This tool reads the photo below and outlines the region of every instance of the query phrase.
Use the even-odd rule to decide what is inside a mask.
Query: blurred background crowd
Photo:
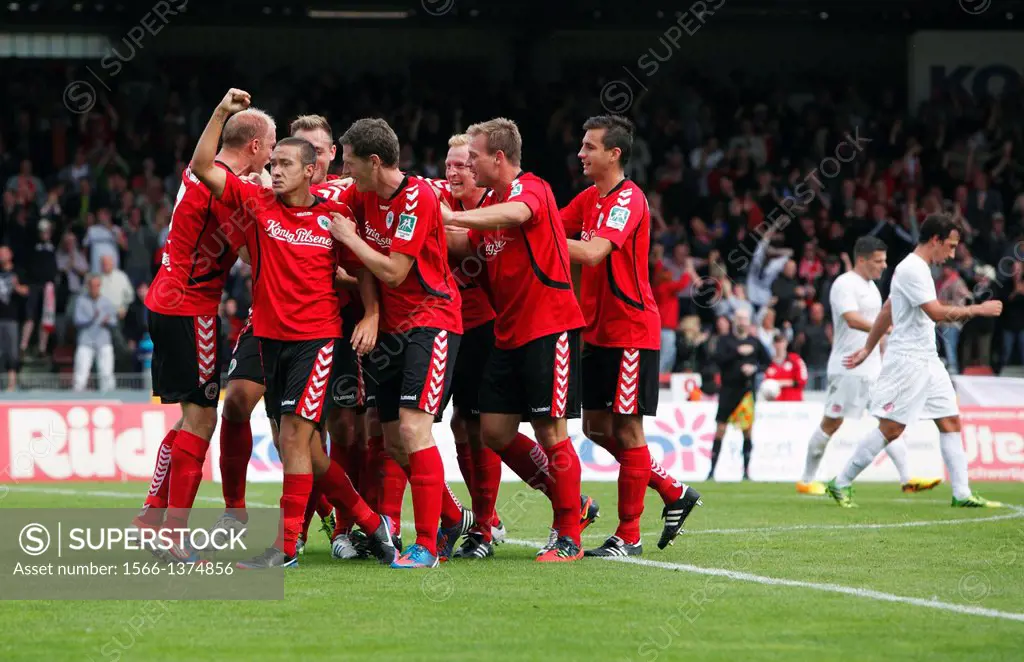
[[[736,311],[746,309],[771,353],[774,334],[781,332],[811,370],[811,388],[820,387],[833,336],[828,301],[831,282],[851,266],[852,244],[868,233],[886,242],[890,269],[914,248],[919,222],[930,212],[955,214],[966,231],[954,261],[934,273],[940,298],[953,305],[996,296],[1007,303],[1003,317],[941,324],[938,342],[951,372],[987,372],[1022,363],[1024,351],[1024,279],[1020,258],[1024,227],[1024,106],[1018,98],[976,99],[954,89],[940,89],[914,112],[908,114],[902,72],[895,72],[891,87],[844,77],[816,76],[795,89],[776,79],[737,72],[726,79],[684,70],[664,74],[627,111],[638,127],[628,174],[646,190],[652,213],[651,278],[662,315],[662,372],[703,372],[713,380],[708,357]],[[165,242],[182,171],[211,110],[224,91],[219,83],[176,73],[196,70],[179,62],[157,66],[147,75],[115,82],[88,112],[73,115],[54,94],[79,70],[75,64],[11,60],[0,78],[0,175],[0,325],[0,362],[15,386],[18,371],[73,374],[76,349],[101,366],[109,359],[116,373],[138,373],[148,313],[142,303]],[[585,117],[603,112],[602,79],[581,72],[556,85],[530,82],[470,89],[441,69],[424,69],[411,76],[366,75],[349,79],[334,74],[287,71],[255,81],[238,71],[237,85],[249,85],[256,104],[276,116],[281,137],[291,118],[306,111],[326,114],[338,136],[356,117],[381,115],[393,125],[402,143],[401,169],[424,176],[443,177],[447,137],[472,122],[500,114],[517,120],[524,134],[524,168],[549,180],[561,205],[588,185],[576,157]],[[222,307],[225,363],[251,303],[251,275],[241,262],[232,271]],[[88,369],[73,381],[85,389]]]

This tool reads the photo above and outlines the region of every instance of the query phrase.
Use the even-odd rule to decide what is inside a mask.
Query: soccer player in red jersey
[[[462,546],[451,555],[456,558],[484,558],[493,554],[492,543],[503,542],[506,532],[494,509],[501,478],[501,457],[483,443],[481,436],[479,402],[483,368],[494,345],[494,320],[496,316],[481,282],[486,268],[482,259],[474,254],[452,262],[453,273],[462,295],[462,313],[464,334],[454,372],[451,392],[454,408],[451,424],[459,466],[471,496],[476,524]],[[492,190],[477,185],[469,164],[469,135],[457,134],[448,139],[449,150],[445,162],[446,180],[431,181],[439,191],[442,200],[449,208],[457,210],[475,209],[490,203],[494,198]],[[449,550],[455,541],[446,541]]]
[[[406,175],[398,169],[399,142],[392,128],[381,119],[362,119],[355,122],[340,139],[346,170],[355,182],[340,197],[353,211],[358,224],[346,214],[333,214],[332,235],[354,253],[381,282],[380,340],[364,368],[376,382],[376,408],[390,455],[406,471],[411,484],[417,539],[391,566],[395,568],[435,567],[438,562],[439,519],[443,528],[465,532],[473,514],[466,514],[446,487],[441,457],[431,434],[432,423],[447,395],[462,334],[461,297],[448,263],[446,242],[437,195],[426,181]],[[449,513],[445,503],[455,503]]]
[[[686,517],[701,497],[696,491],[669,478],[662,467],[651,458],[643,430],[643,417],[656,415],[659,393],[659,359],[661,319],[649,279],[650,217],[647,201],[640,187],[625,177],[624,168],[630,156],[634,133],[633,124],[621,116],[590,117],[583,125],[585,133],[579,154],[584,172],[595,184],[579,194],[560,212],[568,234],[580,233],[580,238],[567,241],[572,261],[582,265],[580,299],[587,325],[583,335],[583,419],[586,435],[610,452],[619,463],[618,494],[619,527],[599,548],[586,551],[587,556],[641,556],[640,522],[647,485],[657,489],[665,501],[666,526],[658,546],[663,548],[677,536]]]
[[[328,390],[336,356],[346,351],[347,343],[341,339],[341,298],[333,283],[342,251],[330,233],[332,213],[351,213],[346,204],[320,199],[309,192],[316,161],[315,147],[305,139],[290,137],[279,142],[271,156],[272,191],[250,184],[214,166],[213,157],[226,118],[249,106],[249,94],[232,88],[217,107],[197,145],[191,164],[192,171],[226,207],[245,211],[245,226],[224,229],[233,246],[240,247],[243,240],[253,267],[253,329],[259,344],[265,374],[267,415],[278,424],[284,480],[281,502],[283,529],[279,539],[261,555],[238,564],[240,568],[252,569],[297,566],[296,543],[302,527],[303,515],[314,483],[339,510],[350,513],[369,536],[372,550],[382,562],[392,562],[395,554],[388,519],[374,512],[359,495],[343,469],[327,457],[321,446],[320,428],[332,403]],[[360,344],[359,351],[366,351],[372,346]]]
[[[214,528],[234,529],[244,525],[244,501],[247,467],[252,452],[251,413],[265,393],[265,383],[258,341],[253,334],[251,314],[236,342],[229,368],[221,425],[221,450],[220,465],[223,483],[222,487],[227,510]],[[317,157],[310,192],[326,201],[341,193],[328,184],[328,169],[336,154],[330,125],[324,117],[317,115],[303,115],[292,121],[288,130],[292,136],[302,138],[314,145]],[[297,548],[301,555],[313,513],[320,515],[329,540],[334,536],[335,524],[331,506],[315,487],[310,498]],[[363,310],[359,299],[354,295],[342,311],[343,319],[352,319],[351,312],[358,316],[341,337],[350,338]],[[335,407],[328,414],[327,428],[333,439],[338,438],[332,428],[346,410]],[[355,482],[355,474],[347,463],[336,458],[333,444],[331,458],[337,460]],[[335,359],[351,358],[350,353],[346,352]],[[271,422],[276,444],[277,427]],[[344,406],[335,396],[335,405]],[[372,295],[376,295],[375,287],[371,287]],[[236,519],[241,513],[243,520]]]
[[[516,123],[502,117],[468,127],[470,162],[477,185],[494,189],[495,203],[472,210],[444,212],[446,224],[469,229],[466,235],[449,234],[449,241],[462,256],[482,247],[495,311],[495,346],[485,367],[480,395],[481,429],[484,442],[521,476],[521,465],[532,463],[547,474],[555,521],[553,540],[536,558],[543,562],[570,561],[582,558],[580,508],[580,463],[567,431],[567,417],[579,417],[579,330],[585,322],[573,292],[566,235],[550,186],[539,178],[520,169],[522,142]],[[548,461],[545,467],[532,442],[517,431],[523,417],[529,418]]]
[[[237,259],[237,253],[232,250],[218,230],[232,214],[189,169],[184,170],[160,266],[144,302],[150,312],[149,327],[154,346],[152,368],[154,393],[165,403],[181,403],[181,417],[161,442],[147,499],[134,524],[147,527],[162,526],[168,505],[174,509],[169,525],[182,526],[201,482],[203,465],[216,424],[220,374],[217,364],[220,320],[217,313],[228,272]],[[222,147],[213,160],[216,168],[242,177],[263,170],[276,143],[276,127],[269,115],[255,108],[234,114],[224,126]]]

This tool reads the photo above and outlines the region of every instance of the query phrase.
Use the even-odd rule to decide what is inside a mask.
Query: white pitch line
[[[975,606],[898,595],[869,589],[770,577],[732,570],[625,557],[612,557],[607,560],[629,564],[710,576],[722,577],[733,580],[772,586],[785,586],[853,596],[878,601],[905,604],[955,613],[1004,620],[1024,622],[1024,613],[1007,612]],[[11,491],[118,498],[132,498],[132,494],[113,491],[81,490],[28,486],[12,486]],[[948,524],[977,521],[990,521],[1022,516],[1022,509],[1015,508],[1013,514],[980,519],[904,523],[885,525],[837,525],[838,528],[891,528],[897,526],[919,526],[934,523]],[[536,548],[543,546],[542,542],[517,539],[505,539],[508,544]],[[222,502],[220,497],[197,497],[197,501]],[[277,507],[272,505],[250,502],[253,507]],[[765,529],[749,529],[745,531],[757,531]]]
[[[18,492],[76,496],[85,496],[111,498],[123,498],[129,500],[143,500],[146,493],[141,490],[137,493],[99,490],[77,490],[66,488],[56,488],[36,486],[22,486],[16,485],[7,487],[12,492]],[[224,502],[222,497],[197,496],[195,500],[199,501],[223,504]],[[280,504],[269,504],[247,501],[247,506],[258,508],[278,508]],[[0,486],[0,493],[4,488]]]
[[[924,520],[904,522],[886,523],[838,524],[834,525],[814,524],[768,527],[686,530],[685,535],[744,535],[754,533],[777,533],[803,531],[856,530],[863,530],[919,527],[937,525],[956,525],[1006,520],[1024,517],[1024,509],[1012,507],[1013,513],[974,518],[963,518],[939,520]],[[602,539],[608,537],[603,534],[592,533],[582,536],[586,539]],[[661,532],[648,532],[645,536],[659,536]]]
[[[770,577],[720,568],[713,568],[627,557],[610,557],[604,560],[674,571],[679,571],[708,576],[716,576],[734,580],[773,586],[783,586],[809,589],[822,592],[842,594],[878,601],[906,604],[967,615],[979,616],[996,619],[1024,622],[1024,613],[1007,612],[982,607],[945,602],[933,599],[924,599],[898,595],[869,589]],[[506,539],[506,543],[524,547],[540,548],[545,543],[516,539]]]

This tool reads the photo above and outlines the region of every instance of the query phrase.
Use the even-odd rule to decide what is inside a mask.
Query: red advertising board
[[[968,457],[969,479],[981,481],[990,480],[1024,481],[1024,408],[979,408],[970,407],[962,409],[963,436],[964,446]]]
[[[161,440],[180,415],[178,407],[147,404],[125,404],[114,401],[79,401],[56,403],[35,403],[27,401],[0,404],[0,482],[74,481],[79,480],[150,480]],[[211,478],[211,462],[205,462],[203,478]]]

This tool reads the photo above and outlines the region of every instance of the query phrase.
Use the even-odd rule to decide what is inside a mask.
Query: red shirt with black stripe
[[[333,174],[328,174],[323,183],[311,185],[310,192],[314,195],[329,201],[340,202],[341,194],[351,186],[351,181],[343,184],[335,181],[343,178]],[[346,320],[357,320],[362,318],[364,314],[364,309],[358,289],[347,289],[348,302],[343,302],[342,316]],[[353,276],[355,271],[363,266],[354,255],[346,251],[347,255],[351,257],[351,261],[342,262],[341,266]],[[337,182],[331,185],[326,182]]]
[[[530,208],[531,216],[527,221],[516,227],[485,231],[471,230],[469,234],[470,242],[482,255],[487,264],[488,279],[495,311],[497,315],[495,323],[496,348],[505,349],[520,347],[537,338],[584,327],[584,319],[572,288],[566,233],[551,188],[544,180],[530,173],[520,173],[504,191],[496,191],[493,204],[505,202],[522,202]]]
[[[187,168],[183,173],[171,219],[167,241],[163,249],[159,268],[146,297],[145,304],[149,310],[163,315],[186,316],[209,316],[217,314],[228,273],[237,259],[237,253],[222,234],[221,227],[229,224],[233,212],[219,200]],[[219,161],[215,165],[230,173],[230,168]]]
[[[413,258],[413,264],[405,280],[396,287],[381,287],[381,312],[380,331],[384,333],[399,333],[415,327],[432,327],[459,334],[463,332],[460,292],[448,263],[447,242],[440,212],[440,202],[432,186],[423,179],[406,175],[393,195],[385,200],[372,191],[362,192],[352,185],[340,197],[352,209],[361,237],[374,249],[385,255],[397,252]]]
[[[467,331],[487,323],[495,319],[496,315],[490,301],[486,286],[486,275],[482,258],[474,254],[452,264],[452,271],[462,296],[462,311],[463,327]],[[447,180],[428,179],[428,181],[440,191],[441,198],[451,209],[461,211],[467,209],[461,200],[455,199]],[[495,197],[490,189],[486,189],[475,208],[485,207],[493,203]]]
[[[660,349],[661,318],[650,282],[648,264],[651,230],[648,203],[640,187],[630,180],[625,179],[602,197],[596,186],[591,186],[576,196],[561,212],[568,234],[581,233],[581,241],[603,238],[611,242],[612,250],[602,262],[593,266],[583,265],[581,275],[580,302],[586,321],[583,341],[597,346],[648,349]]]
[[[252,325],[255,337],[287,341],[297,341],[341,337],[340,308],[348,296],[335,288],[335,269],[349,252],[330,233],[330,213],[337,212],[349,217],[353,212],[343,203],[315,197],[310,207],[288,207],[271,190],[245,182],[228,172],[221,201],[230,208],[245,210],[248,216],[243,239],[250,255],[253,277]]]

